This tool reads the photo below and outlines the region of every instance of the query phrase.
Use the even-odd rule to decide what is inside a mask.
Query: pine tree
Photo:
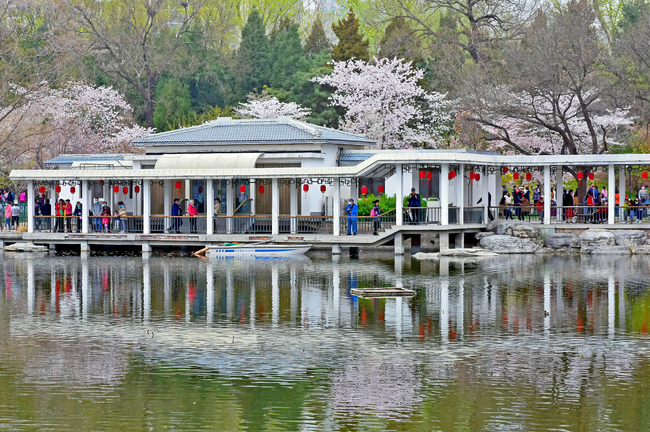
[[[299,26],[291,22],[287,27],[278,34],[273,45],[271,58],[272,62],[270,80],[271,86],[275,88],[287,89],[291,84],[290,82],[293,75],[299,70],[305,71],[309,69],[309,65],[305,57],[299,33]]]
[[[249,93],[262,90],[263,86],[268,84],[269,74],[269,42],[266,32],[263,20],[257,9],[253,9],[250,14],[246,24],[242,30],[240,48],[236,55],[234,75],[237,77],[236,80],[235,90],[238,100],[244,101]]]
[[[332,58],[336,61],[346,61],[353,58],[365,61],[369,61],[369,42],[365,40],[363,34],[359,34],[359,22],[353,10],[350,9],[347,19],[343,19],[332,25],[332,28],[338,39],[338,44],[332,49]]]
[[[385,30],[384,36],[380,43],[378,57],[391,59],[396,58],[402,58],[415,63],[422,59],[423,55],[422,43],[419,38],[415,35],[408,22],[403,18],[395,18],[390,23]]]
[[[312,56],[320,53],[324,51],[328,53],[332,51],[332,45],[327,36],[324,29],[321,16],[319,14],[312,24],[310,32],[306,40],[304,49],[307,56]]]

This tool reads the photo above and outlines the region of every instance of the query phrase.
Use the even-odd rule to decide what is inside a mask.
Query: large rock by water
[[[508,235],[516,237],[521,238],[537,239],[540,235],[541,231],[538,227],[527,223],[523,223],[525,224],[520,224],[508,226],[505,229],[505,235]]]
[[[644,246],[639,246],[630,248],[632,254],[639,255],[650,255],[650,245],[642,245]]]
[[[3,250],[9,252],[48,252],[48,247],[39,245],[35,245],[32,243],[20,242],[16,243],[4,247]]]
[[[581,248],[581,252],[588,253],[597,248],[616,245],[616,240],[614,234],[609,231],[601,229],[590,229],[583,232],[577,239],[572,246]]]
[[[501,254],[530,254],[535,252],[540,246],[528,239],[515,237],[504,235],[496,235],[482,238],[479,243],[481,247],[489,251]]]
[[[648,237],[645,231],[641,230],[614,230],[613,233],[615,237],[616,244],[619,246],[640,246],[646,244]]]
[[[477,248],[458,248],[456,249],[449,249],[441,250],[440,255],[444,257],[455,257],[459,258],[472,257],[486,257],[497,256],[498,254],[496,253]]]
[[[544,241],[544,246],[555,249],[566,248],[570,247],[576,241],[577,237],[574,233],[555,233],[547,235]]]
[[[419,252],[415,254],[412,257],[418,260],[435,260],[440,258],[440,254],[438,253],[429,253]]]
[[[629,246],[604,246],[589,250],[589,253],[593,255],[630,255],[631,251]]]
[[[528,223],[523,221],[517,220],[512,220],[496,219],[496,220],[489,222],[486,228],[487,231],[495,232],[498,235],[505,235],[508,228],[512,229],[517,226],[524,225],[531,225]]]
[[[496,235],[497,234],[491,231],[486,231],[484,232],[480,232],[475,234],[475,236],[474,236],[476,240],[480,241],[482,238],[494,235]]]

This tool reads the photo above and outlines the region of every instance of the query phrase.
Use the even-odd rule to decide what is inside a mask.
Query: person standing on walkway
[[[380,230],[381,226],[381,218],[380,216],[381,212],[379,206],[379,200],[375,200],[374,202],[373,200],[373,209],[372,207],[370,216],[374,217],[374,228],[373,235],[379,235],[378,232]]]
[[[66,224],[66,228],[67,232],[71,232],[71,218],[73,210],[72,205],[69,199],[68,198],[65,202],[65,215],[64,213]]]
[[[121,201],[119,207],[118,211],[118,215],[120,223],[120,228],[122,233],[125,233],[127,230],[127,219],[128,213],[125,204]]]
[[[180,233],[180,229],[181,221],[180,216],[182,216],[182,212],[179,199],[177,198],[178,199],[174,199],[174,202],[172,207],[171,216],[173,216],[174,217],[172,221],[172,226],[170,230],[173,229],[177,234]]]
[[[410,209],[411,215],[411,222],[416,225],[419,221],[419,214],[421,203],[420,195],[416,193],[415,188],[412,188],[408,200],[408,206],[411,210]]]
[[[73,211],[73,216],[75,217],[76,225],[76,232],[79,233],[82,225],[83,212],[81,203],[78,200]]]
[[[11,208],[12,219],[12,223],[15,229],[17,230],[20,224],[20,216],[21,208],[18,203],[19,202],[14,202],[13,206]]]
[[[93,218],[93,227],[95,232],[100,232],[102,227],[101,215],[102,211],[102,205],[99,201],[97,197],[95,197],[92,205],[91,210]]]
[[[12,208],[12,207],[8,200],[5,206],[5,215],[4,213],[5,221],[5,228],[7,231],[11,231]]]
[[[39,217],[42,216],[41,208],[41,204],[37,198],[34,203],[34,218],[35,218],[34,222],[35,230],[40,231],[41,227],[42,218]]]
[[[214,233],[220,233],[225,232],[225,220],[219,217],[222,213],[222,204],[220,199],[216,197],[214,204],[213,211],[214,219],[213,224],[214,222]]]
[[[194,200],[190,200],[188,206],[188,215],[190,218],[190,231],[191,233],[195,233],[197,232],[196,223],[196,219],[198,212]]]
[[[111,211],[109,206],[108,206],[106,201],[104,201],[101,214],[102,218],[102,222],[105,232],[110,232],[110,223]]]
[[[358,207],[356,203],[355,205],[354,199],[350,198],[348,204],[346,208],[346,214],[348,217],[348,230],[347,235],[357,235],[357,225]]]

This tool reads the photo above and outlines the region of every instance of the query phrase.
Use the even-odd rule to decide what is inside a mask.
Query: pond
[[[389,255],[337,259],[315,256],[298,260],[226,260],[209,262],[188,258],[68,257],[34,257],[4,253],[1,265],[4,275],[0,284],[0,428],[51,430],[275,430],[395,430],[400,431],[469,430],[647,430],[650,419],[650,359],[648,331],[650,316],[650,258],[500,256],[481,260],[418,261]],[[363,299],[349,294],[350,288],[403,286],[417,291],[416,297],[400,299]]]

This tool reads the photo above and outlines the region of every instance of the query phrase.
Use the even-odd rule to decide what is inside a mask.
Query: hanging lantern
[[[432,180],[432,172],[428,171],[430,172],[427,172],[426,176],[427,180]]]
[[[480,173],[476,173],[475,176],[475,180],[478,181],[479,181],[481,177]]]
[[[123,187],[123,193],[126,195],[127,194],[129,190],[128,187]]]
[[[449,173],[449,178],[452,179],[456,177],[456,172],[455,170],[451,170]]]
[[[503,167],[504,174],[507,174],[509,170],[508,167]]]
[[[577,178],[578,180],[582,180],[583,176],[583,173],[579,171],[578,173],[577,171]]]
[[[44,194],[46,189],[44,188],[46,187],[42,186],[39,188],[39,192],[42,194]]]
[[[61,187],[57,185],[55,188],[56,193],[59,194],[61,191]]]
[[[470,172],[469,176],[470,180],[474,180],[476,176],[476,173],[472,172]]]
[[[118,187],[117,185],[113,187],[113,191],[114,193],[118,193],[119,191],[119,185]]]
[[[203,192],[203,187],[201,186],[198,187],[198,192],[201,193]]]
[[[513,175],[513,179],[516,180],[520,179],[519,178],[519,173],[517,172],[516,171]]]
[[[648,177],[648,173],[644,171],[643,173],[642,171],[642,178],[644,179],[644,185],[647,186],[647,182],[645,182],[645,179],[646,181]]]
[[[526,173],[526,180],[529,181],[532,179],[532,174],[530,173]]]
[[[425,173],[424,171],[420,171],[419,173],[419,177],[420,179],[424,179],[426,174]]]
[[[180,183],[182,182],[178,181],[175,184],[175,188],[177,189],[181,189],[182,184]]]
[[[367,194],[368,190],[366,186],[362,186],[361,191],[362,194],[365,195]]]
[[[265,188],[263,185],[260,185],[258,188],[259,195],[260,194],[264,194]]]
[[[240,193],[244,194],[246,191],[246,186],[244,185],[240,185],[240,189],[239,187]]]
[[[303,186],[303,190],[305,193],[309,191],[309,184],[304,184]]]
[[[320,191],[323,193],[327,192],[326,191],[326,185],[321,185],[320,187]]]
[[[99,180],[99,184],[103,187],[104,185],[104,181],[103,180]]]
[[[76,188],[73,186],[71,187],[70,188],[70,193],[73,194],[76,192]]]
[[[134,191],[137,195],[140,191],[140,186],[136,185],[134,188]]]
[[[380,185],[379,187],[378,185],[378,190],[379,194],[385,193],[384,192],[384,186]]]
[[[453,177],[451,172],[449,172],[448,175],[448,180],[452,181],[451,180],[455,177]]]
[[[588,176],[589,178],[589,180],[593,180],[594,178],[594,173],[590,172]]]

